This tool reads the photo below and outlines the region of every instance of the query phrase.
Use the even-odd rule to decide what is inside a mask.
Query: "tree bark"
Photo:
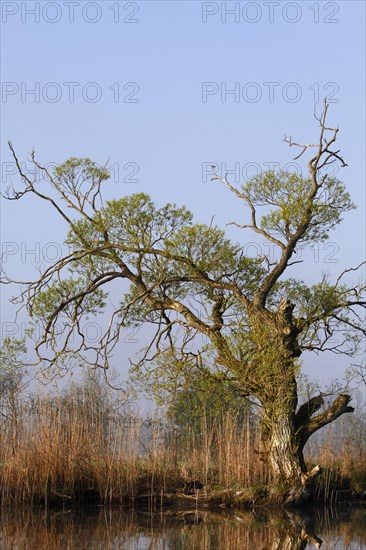
[[[273,501],[285,504],[299,504],[307,501],[312,496],[312,480],[320,471],[316,470],[309,475],[305,463],[303,456],[303,447],[299,442],[295,429],[293,417],[289,415],[282,415],[274,420],[270,428],[266,432],[264,442],[265,454],[272,476],[273,481],[271,489]]]
[[[293,423],[290,417],[286,416],[282,416],[276,419],[271,429],[268,444],[268,460],[273,475],[279,481],[299,478],[303,472],[303,468],[302,461],[297,448]]]

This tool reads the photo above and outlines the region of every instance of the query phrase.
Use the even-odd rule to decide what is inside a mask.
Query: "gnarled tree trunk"
[[[276,494],[276,498],[282,499],[284,504],[299,504],[307,501],[312,496],[313,480],[318,473],[320,473],[320,467],[310,472],[307,471],[303,455],[303,447],[295,430],[294,419],[290,416],[281,415],[275,419],[263,439],[264,452],[273,478],[273,490]]]
[[[288,504],[299,504],[307,501],[313,494],[314,480],[321,472],[320,466],[316,466],[308,470],[303,455],[303,450],[307,441],[312,434],[327,424],[332,422],[341,415],[355,410],[347,404],[351,399],[350,395],[340,394],[335,400],[325,411],[313,417],[314,413],[319,410],[324,403],[322,396],[313,397],[306,403],[301,406],[296,414],[287,413],[283,410],[276,415],[272,417],[272,421],[263,428],[262,435],[263,450],[262,455],[269,465],[273,478],[275,486],[283,492],[283,503]]]

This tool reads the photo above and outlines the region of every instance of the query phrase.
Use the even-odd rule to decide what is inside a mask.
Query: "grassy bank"
[[[181,495],[187,499],[202,499],[216,503],[247,503],[260,501],[271,482],[268,472],[258,455],[259,441],[255,423],[249,414],[239,423],[229,415],[221,420],[203,419],[200,427],[181,433],[172,423],[157,416],[143,419],[137,410],[106,385],[96,380],[71,384],[63,391],[42,388],[31,395],[17,396],[2,403],[2,420],[0,428],[0,496],[2,504],[52,504],[62,502],[105,503],[157,502]],[[361,431],[364,427],[361,422],[355,427],[337,431],[336,447],[331,446],[335,440],[332,426],[309,451],[313,456],[309,458],[323,465],[327,471],[318,483],[317,498],[326,501],[366,494],[365,442]]]

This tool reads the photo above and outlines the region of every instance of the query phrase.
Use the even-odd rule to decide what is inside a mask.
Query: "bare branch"
[[[241,192],[229,183],[227,179],[220,176],[213,170],[214,176],[210,181],[218,180],[224,183],[229,189],[232,192],[240,199],[244,200],[249,207],[251,211],[251,219],[252,223],[249,225],[240,225],[234,222],[231,222],[227,225],[235,225],[240,228],[249,228],[261,235],[283,249],[286,247],[283,242],[277,239],[261,228],[257,226],[256,215],[256,210],[254,205],[250,199],[246,194]]]

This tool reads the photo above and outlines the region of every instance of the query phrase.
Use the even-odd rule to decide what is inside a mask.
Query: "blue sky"
[[[303,142],[316,141],[318,129],[313,114],[315,101],[319,112],[324,95],[331,95],[329,122],[341,128],[339,144],[349,167],[337,174],[346,184],[359,209],[346,215],[343,224],[331,237],[332,247],[303,251],[306,261],[297,272],[309,281],[315,281],[324,270],[336,274],[346,266],[357,264],[364,256],[365,152],[365,5],[363,1],[317,2],[232,2],[165,1],[107,2],[2,2],[2,92],[1,107],[2,189],[16,180],[6,142],[10,139],[24,163],[33,146],[42,163],[59,163],[71,156],[87,156],[100,163],[110,161],[114,177],[108,185],[107,197],[117,197],[136,191],[146,191],[160,203],[171,201],[187,205],[200,221],[209,222],[214,214],[217,223],[222,226],[233,219],[244,223],[245,210],[225,189],[206,180],[205,165],[214,161],[225,170],[237,170],[232,179],[252,173],[273,163],[282,166],[291,161],[294,152],[282,141],[285,133]],[[61,250],[65,227],[49,209],[30,200],[19,203],[2,202],[1,213],[3,251],[7,251],[6,268],[18,277],[29,278],[36,273],[34,265]],[[319,373],[319,364],[324,365],[324,378],[340,375],[348,360],[319,357],[316,369],[305,361],[310,373]],[[2,289],[2,336],[13,319],[14,310],[6,303],[9,291]],[[116,365],[125,374],[128,354],[134,353],[137,344],[125,344]],[[250,234],[228,229],[228,235],[245,243],[257,242]]]

